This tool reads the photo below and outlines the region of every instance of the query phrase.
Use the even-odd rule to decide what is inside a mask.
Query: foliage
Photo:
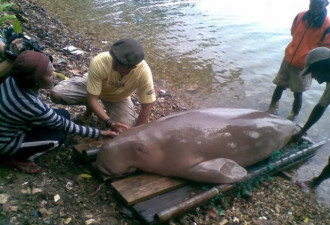
[[[7,12],[8,10],[16,5],[15,3],[8,3],[8,0],[0,0],[0,27],[2,27],[5,22],[8,21],[12,25],[14,30],[17,34],[22,33],[22,29],[20,23],[15,15],[9,14]]]

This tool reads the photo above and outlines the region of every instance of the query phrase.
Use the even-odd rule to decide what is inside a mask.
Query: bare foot
[[[306,192],[313,191],[316,187],[314,183],[313,184],[313,179],[305,181],[296,181],[296,185],[303,191]]]

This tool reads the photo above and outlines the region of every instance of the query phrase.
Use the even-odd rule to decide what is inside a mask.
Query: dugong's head
[[[123,138],[119,136],[105,143],[101,148],[97,156],[96,162],[93,164],[104,174],[113,177],[121,176],[136,171],[136,167],[134,166],[136,149],[143,148],[144,146],[136,140],[127,138]]]

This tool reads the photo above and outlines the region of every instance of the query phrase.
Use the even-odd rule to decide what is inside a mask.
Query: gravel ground
[[[124,207],[113,196],[108,185],[96,178],[85,163],[81,161],[76,152],[73,151],[73,146],[81,140],[70,136],[64,146],[57,151],[46,154],[38,158],[37,163],[44,169],[41,173],[33,175],[24,174],[12,168],[0,167],[0,225],[7,224],[57,224],[144,224],[141,220]],[[313,192],[304,193],[293,183],[281,177],[274,177],[251,190],[248,198],[239,198],[236,193],[221,199],[215,199],[209,203],[196,208],[176,218],[170,220],[168,224],[185,224],[190,225],[197,224],[263,224],[275,225],[290,224],[330,224],[330,208],[317,203]],[[81,34],[73,32],[54,16],[32,1],[26,0],[17,0],[18,7],[14,9],[21,22],[26,33],[36,39],[46,47],[45,51],[53,55],[55,70],[69,77],[76,75],[81,76],[86,72],[91,58],[99,52],[107,50],[87,39]],[[167,90],[165,95],[162,91],[161,82],[155,79],[156,89],[158,97],[153,109],[150,121],[177,112],[195,107],[188,100],[171,90]],[[76,56],[62,50],[70,44],[83,50],[85,54],[81,56]],[[75,116],[83,111],[84,107],[66,107]],[[50,103],[47,91],[40,92],[44,99]],[[97,125],[97,121],[93,120],[91,125]],[[65,107],[60,105],[53,105],[53,107]],[[140,110],[137,104],[136,111]]]

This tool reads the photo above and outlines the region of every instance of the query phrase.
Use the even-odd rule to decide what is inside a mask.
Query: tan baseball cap
[[[299,76],[303,76],[309,73],[310,66],[314,63],[320,61],[330,58],[330,49],[326,47],[317,47],[309,52],[306,57],[305,60],[305,66],[301,73],[300,72]]]

